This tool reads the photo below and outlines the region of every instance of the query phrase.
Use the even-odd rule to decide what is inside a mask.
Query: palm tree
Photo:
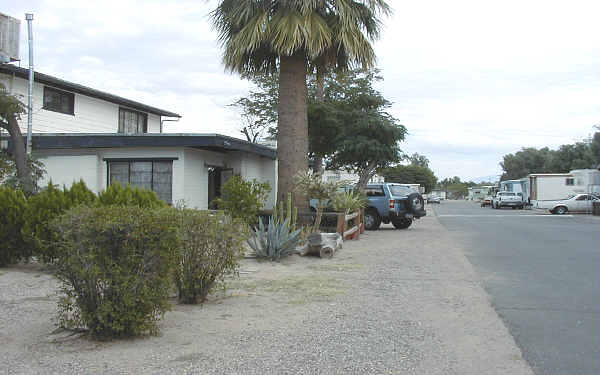
[[[306,75],[309,66],[322,72],[335,69],[344,70],[358,66],[369,68],[375,64],[375,55],[370,42],[378,38],[381,24],[379,14],[389,14],[390,9],[385,0],[221,0],[218,7],[211,14],[214,26],[219,31],[219,39],[224,49],[223,62],[228,70],[244,74],[272,73],[280,70],[278,121],[278,201],[283,201],[289,192],[294,191],[294,175],[308,169],[308,136]],[[306,198],[295,196],[294,205],[298,207],[307,207]]]

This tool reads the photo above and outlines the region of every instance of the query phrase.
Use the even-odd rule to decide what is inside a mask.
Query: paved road
[[[482,278],[496,310],[505,322],[527,360],[537,374],[589,375],[599,373],[600,321],[600,218],[584,215],[561,216],[551,215],[539,215],[536,211],[482,208],[473,202],[457,201],[445,201],[433,207],[441,223],[464,243],[468,258]]]

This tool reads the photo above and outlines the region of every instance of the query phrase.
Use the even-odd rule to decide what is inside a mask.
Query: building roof
[[[34,77],[35,82],[72,92],[107,101],[141,111],[167,117],[172,117],[181,118],[179,114],[154,107],[118,96],[104,92],[81,85],[60,79],[43,73],[35,72]],[[28,79],[30,70],[9,64],[0,64],[0,73],[12,75],[24,79]]]
[[[529,175],[529,176],[542,177],[568,177],[573,175],[569,173],[534,173]]]
[[[61,149],[104,148],[139,147],[186,147],[221,152],[243,151],[276,160],[276,150],[272,148],[243,140],[217,134],[158,133],[135,134],[131,135],[112,133],[35,133],[32,137],[32,149],[37,150]]]

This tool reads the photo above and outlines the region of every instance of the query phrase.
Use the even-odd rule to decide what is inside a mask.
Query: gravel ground
[[[54,320],[57,283],[51,276],[32,265],[0,270],[0,374],[166,374],[461,374],[532,374],[507,330],[492,308],[478,277],[456,243],[434,216],[427,216],[407,230],[396,230],[385,224],[380,231],[363,233],[360,241],[348,241],[332,260],[294,256],[275,264],[248,259],[244,260],[240,277],[231,281],[229,289],[214,296],[203,306],[176,305],[165,317],[160,335],[112,342],[97,342],[65,332],[55,333]]]

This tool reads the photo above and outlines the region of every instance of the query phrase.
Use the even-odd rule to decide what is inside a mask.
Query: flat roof
[[[243,151],[276,160],[276,149],[262,145],[235,138],[217,134],[163,133],[128,134],[108,133],[33,133],[32,138],[32,150],[65,149],[100,148],[140,147],[187,147],[219,152]]]
[[[167,117],[172,117],[181,118],[179,114],[154,107],[118,96],[81,85],[38,72],[34,73],[34,81],[57,88],[107,101],[141,111]],[[0,73],[12,75],[24,79],[28,79],[30,70],[9,64],[0,64]]]
[[[528,176],[532,176],[539,177],[537,176],[546,177],[565,177],[572,176],[572,174],[568,173],[534,173],[536,174],[531,174]]]

